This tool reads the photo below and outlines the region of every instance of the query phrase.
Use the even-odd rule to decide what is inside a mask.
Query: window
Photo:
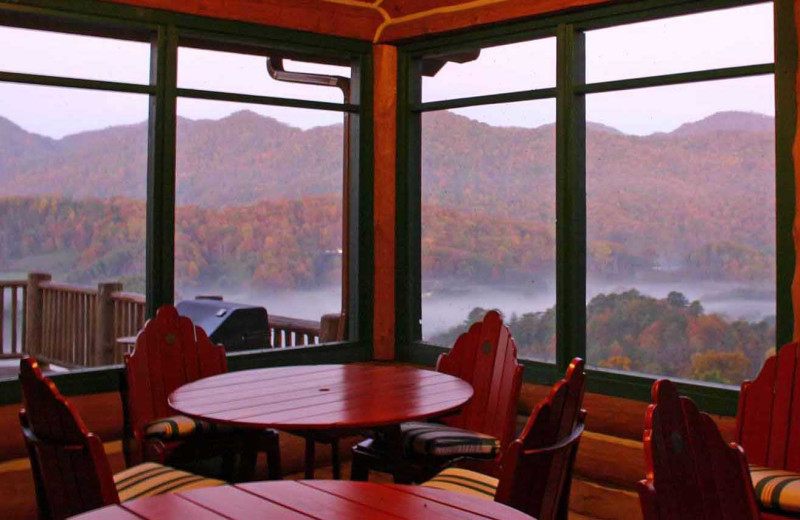
[[[587,131],[587,294],[587,357],[591,366],[637,371],[655,375],[739,385],[742,380],[754,377],[775,344],[775,235],[764,230],[775,230],[774,89],[772,76],[756,77],[590,95],[587,99],[587,121],[599,121]],[[678,117],[686,122],[669,130],[640,135],[625,132],[625,125],[654,128],[665,119]],[[684,99],[686,114],[677,115],[665,109],[676,104]],[[627,114],[640,114],[648,121],[636,122]]]
[[[259,30],[255,36],[246,24],[216,24],[186,16],[177,22],[165,13],[118,6],[114,20],[105,21],[96,14],[41,10],[31,16],[12,7],[0,8],[0,196],[0,354],[34,354],[53,372],[118,364],[148,315],[165,302],[212,295],[236,302],[264,305],[270,314],[270,339],[257,349],[318,344],[322,315],[345,316],[330,339],[345,342],[360,335],[359,299],[370,294],[358,280],[357,258],[366,255],[359,241],[362,217],[358,177],[361,168],[360,73],[369,45],[298,33],[295,42],[283,31]],[[117,390],[116,374],[102,369],[78,376],[71,381],[91,381],[91,391]],[[0,379],[16,378],[16,360],[0,361]],[[366,350],[356,348],[336,355],[338,359],[362,359]],[[256,353],[232,358],[231,367],[261,355]],[[321,346],[316,353],[323,363],[330,348]],[[0,393],[0,401],[15,402],[14,393]],[[288,351],[280,359],[293,359]]]
[[[737,78],[702,82],[702,77],[679,84],[591,93],[586,97],[587,273],[587,356],[590,366],[734,385],[757,375],[765,358],[774,351],[776,299],[774,76],[760,69]],[[712,68],[759,65],[773,61],[771,3],[590,31],[586,34],[587,76],[591,79],[689,72]],[[619,52],[623,42],[642,40],[627,53]],[[702,53],[696,52],[701,30],[706,44]]]
[[[785,337],[776,328],[776,315],[791,315],[791,309],[777,307],[790,287],[776,284],[781,252],[793,248],[789,236],[776,239],[777,218],[794,194],[776,194],[776,132],[773,3],[765,2],[701,12],[696,6],[642,11],[638,22],[601,11],[561,16],[556,27],[543,20],[510,25],[506,34],[496,30],[444,39],[441,49],[431,42],[406,45],[413,73],[409,86],[408,143],[420,142],[420,155],[408,154],[410,190],[422,194],[419,209],[411,199],[406,222],[412,238],[419,232],[419,262],[410,254],[408,273],[419,273],[419,295],[406,298],[412,322],[407,359],[432,360],[436,345],[445,347],[487,308],[502,310],[535,382],[559,378],[572,355],[587,358],[596,390],[646,397],[650,379],[665,376],[683,381],[689,394],[718,410],[731,410],[735,401],[731,386],[757,373],[765,359]],[[510,290],[496,291],[492,283],[512,273],[514,263],[533,280],[548,283],[547,299],[528,293],[525,278],[511,278]],[[434,60],[457,56],[463,63],[446,63],[433,78],[426,77]],[[525,81],[527,72],[549,71],[551,80]],[[553,240],[549,246],[527,227],[535,226]],[[548,157],[549,173],[539,178],[541,158]],[[494,44],[527,34],[530,42]],[[458,273],[460,279],[443,281],[442,272]],[[549,60],[531,49],[553,49]],[[539,254],[550,262],[526,263]],[[548,128],[549,141],[536,133]],[[550,30],[557,38],[540,38]]]
[[[330,121],[343,118],[342,114],[291,108],[271,107],[181,99],[178,108],[175,262],[176,301],[209,295],[222,296],[224,300],[266,307],[271,321],[301,320],[319,322],[324,314],[340,314],[342,302],[342,270],[343,124]],[[212,115],[213,119],[202,118],[203,113]]]
[[[543,99],[506,103],[496,97],[493,103],[473,107],[466,99],[463,107],[446,111],[424,111],[421,116],[422,167],[421,172],[421,278],[422,340],[449,348],[471,323],[480,320],[488,309],[498,309],[515,333],[520,357],[551,362],[555,360],[555,231],[555,99]],[[495,75],[507,72],[514,78],[502,88],[527,89],[537,95],[543,91],[531,87],[553,87],[555,79],[555,38],[482,49],[474,63],[446,62],[433,78],[423,78],[422,97],[439,97],[448,81],[459,79],[454,94],[473,92],[500,94]],[[471,82],[460,82],[467,77],[474,78]]]
[[[148,43],[5,27],[0,27],[0,44],[5,50],[0,58],[0,70],[11,74],[0,83],[0,217],[3,251],[0,255],[0,286],[2,290],[2,354],[33,354],[45,360],[52,371],[119,362],[123,353],[112,337],[101,338],[93,324],[99,319],[113,321],[115,336],[131,336],[144,321],[147,164],[149,101],[147,93],[150,47]],[[42,322],[26,344],[25,318],[35,312]],[[68,78],[51,87],[39,84],[47,75]],[[35,290],[37,309],[29,308],[23,294]],[[16,361],[6,360],[8,375],[15,375]],[[14,73],[29,75],[14,79]]]
[[[277,63],[281,70],[300,73],[290,82],[269,77],[265,52],[260,56],[180,47],[178,65],[178,116],[176,161],[175,301],[212,296],[228,301],[266,307],[273,330],[272,347],[283,347],[320,342],[318,335],[306,332],[310,328],[319,330],[322,316],[338,317],[343,311],[342,284],[345,259],[343,229],[345,127],[350,116],[345,110],[345,92],[349,93],[350,67],[297,62]],[[273,98],[289,100],[305,99],[324,103],[326,110],[276,105]],[[252,95],[250,103],[210,100],[209,95],[226,97],[230,94]],[[324,79],[323,84],[302,84],[311,76]]]

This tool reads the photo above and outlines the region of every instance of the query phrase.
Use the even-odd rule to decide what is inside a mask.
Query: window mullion
[[[175,26],[161,26],[151,46],[151,85],[156,86],[156,94],[150,96],[148,129],[147,217],[146,292],[147,314],[151,318],[159,306],[172,303],[174,296],[174,257],[176,128],[178,35]]]
[[[558,368],[564,371],[572,358],[578,356],[585,358],[586,346],[586,205],[585,160],[585,95],[576,92],[576,87],[585,83],[585,36],[572,25],[561,25],[558,29],[557,58],[556,207],[556,321],[556,360]]]

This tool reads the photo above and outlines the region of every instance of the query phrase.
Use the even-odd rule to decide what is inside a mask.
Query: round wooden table
[[[288,430],[323,430],[338,429],[353,430],[397,424],[405,421],[420,420],[454,411],[467,402],[474,393],[470,384],[456,377],[433,371],[398,365],[350,364],[346,365],[314,365],[281,367],[231,372],[199,380],[180,387],[169,396],[169,404],[175,410],[188,416],[212,422],[256,429],[273,428]]]
[[[83,520],[181,520],[185,519],[206,520],[234,519],[245,520],[256,518],[288,520],[326,520],[330,519],[367,520],[536,520],[529,516],[502,504],[453,492],[417,486],[341,481],[270,481],[206,488],[139,499],[95,510],[72,518]]]
[[[314,478],[314,442],[332,443],[334,478],[339,478],[338,438],[379,427],[390,446],[390,457],[402,458],[399,425],[403,421],[421,420],[455,411],[474,395],[471,385],[456,377],[434,371],[399,365],[350,364],[346,365],[313,365],[280,367],[231,372],[192,382],[177,389],[168,398],[170,406],[178,412],[201,420],[257,430],[273,428],[291,432],[306,438],[306,478]],[[241,480],[250,480],[255,461],[251,460],[256,452],[251,446],[258,441],[254,436],[242,467]]]

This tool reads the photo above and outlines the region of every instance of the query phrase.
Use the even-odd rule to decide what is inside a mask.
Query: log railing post
[[[123,287],[121,283],[99,283],[96,306],[96,332],[93,352],[89,359],[92,366],[101,366],[113,363],[114,357],[114,350],[116,341],[115,332],[115,321],[114,302],[111,295],[116,292],[121,291]]]
[[[42,344],[43,314],[42,300],[42,291],[40,284],[51,280],[51,275],[47,273],[35,273],[28,273],[25,307],[26,322],[25,323],[25,353],[34,355],[39,354]]]
[[[321,320],[319,336],[319,343],[325,343],[339,341],[343,338],[339,337],[340,322],[341,316],[340,314],[326,314],[322,316]]]

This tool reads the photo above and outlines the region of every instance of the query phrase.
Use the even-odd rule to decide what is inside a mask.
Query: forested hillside
[[[774,239],[771,232],[774,210],[760,201],[772,199],[763,176],[774,168],[772,118],[755,114],[723,113],[683,126],[671,133],[641,137],[625,135],[603,125],[589,125],[587,178],[590,270],[599,275],[628,276],[665,261],[679,264],[690,274],[715,279],[757,280],[773,277]],[[496,279],[510,279],[546,268],[554,256],[554,127],[549,125],[534,129],[494,127],[450,113],[425,114],[423,129],[423,224],[425,268],[435,276],[448,267],[453,277],[481,275]],[[221,228],[246,222],[268,236],[287,231],[279,215],[251,214],[264,201],[297,200],[296,204],[311,208],[308,198],[341,194],[341,126],[330,126],[303,131],[245,110],[218,121],[180,119],[178,127],[178,204],[203,207],[205,212],[222,212],[213,225]],[[7,120],[0,120],[0,191],[6,198],[47,195],[82,200],[91,208],[116,204],[117,221],[142,217],[141,212],[121,199],[143,199],[146,183],[146,126],[142,124],[82,133],[56,140],[28,133]],[[140,225],[128,223],[129,232],[118,234],[103,228],[69,232],[60,245],[80,252],[83,266],[102,256],[114,256],[120,266],[130,246],[129,235],[142,232]],[[10,248],[3,253],[7,263],[23,254],[11,229],[2,230]],[[199,258],[185,258],[190,272],[203,279],[201,266],[214,264]],[[47,220],[31,214],[23,227],[47,225]],[[655,257],[653,244],[674,255],[667,259]],[[316,227],[313,211],[299,219]],[[99,243],[112,250],[86,249],[84,244]],[[291,277],[281,283],[301,283],[301,278]],[[199,231],[187,228],[179,231],[191,235]],[[311,248],[322,245],[299,240]],[[282,236],[281,243],[294,243]]]
[[[634,137],[602,125],[589,124],[587,139],[588,275],[640,288],[647,282],[724,282],[742,293],[774,288],[774,214],[772,173],[774,169],[773,119],[762,115],[728,112],[684,125],[670,133]],[[248,111],[217,120],[178,120],[176,242],[176,287],[180,288],[247,290],[316,288],[340,284],[341,254],[342,126],[300,130]],[[554,126],[533,129],[493,127],[449,112],[423,115],[422,275],[438,288],[463,288],[473,283],[502,287],[545,286],[554,278],[555,238]],[[140,124],[82,133],[56,140],[29,133],[0,117],[0,272],[50,271],[57,280],[83,284],[112,279],[122,280],[128,290],[143,291],[145,240],[146,125]],[[744,320],[705,311],[701,302],[690,302],[677,291],[662,299],[632,290],[594,296],[587,308],[589,361],[604,367],[731,383],[754,374],[775,339],[772,318]],[[507,316],[524,356],[549,357],[554,353],[554,308]],[[483,311],[478,307],[461,324],[427,339],[447,345]]]

